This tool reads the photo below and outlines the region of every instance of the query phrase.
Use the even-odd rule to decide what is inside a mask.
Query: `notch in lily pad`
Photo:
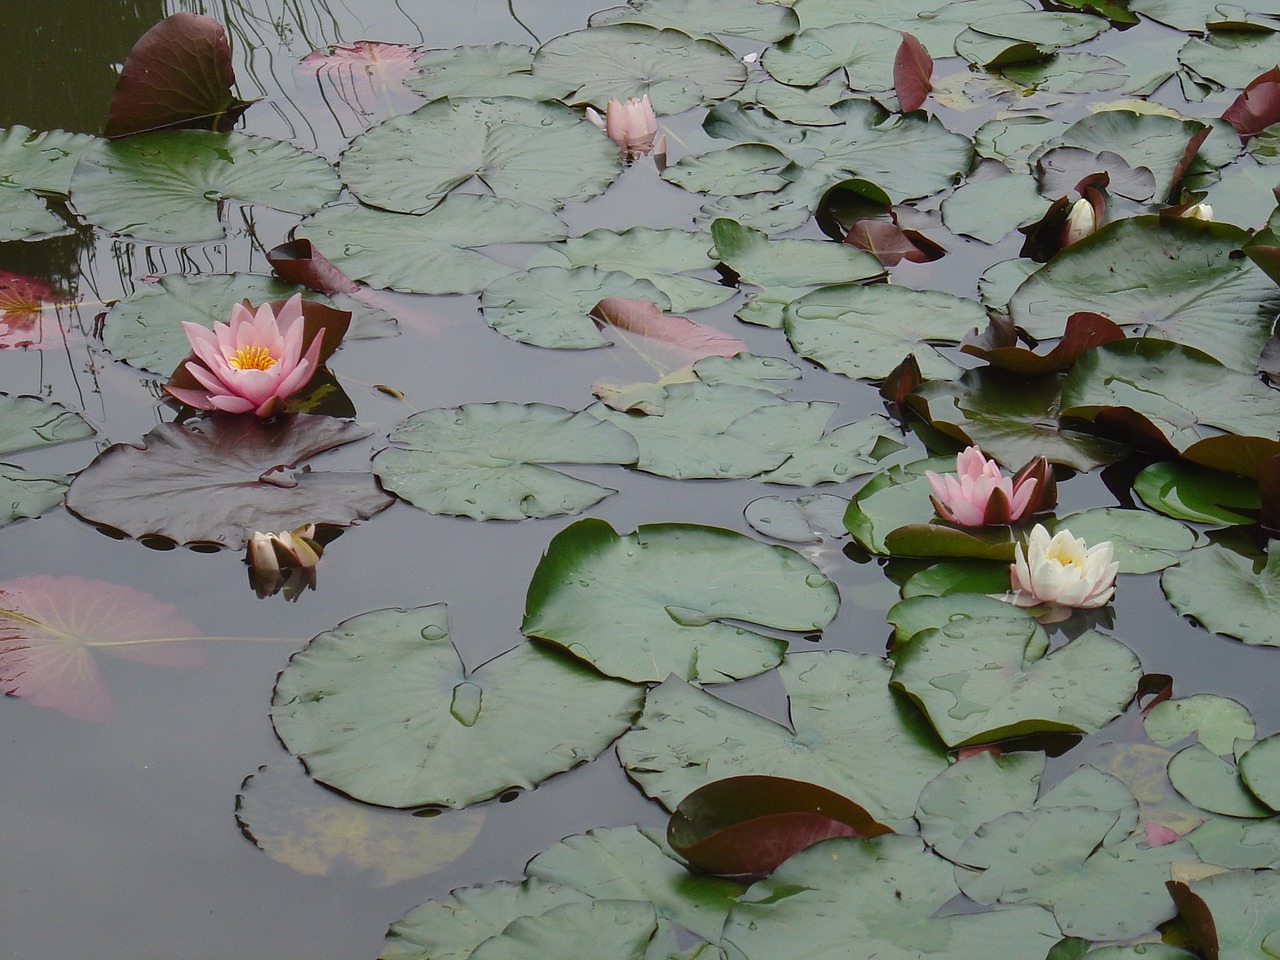
[[[667,843],[695,869],[707,873],[748,881],[761,879],[794,854],[818,842],[835,837],[854,837],[865,839],[893,832],[891,828],[875,820],[862,806],[837,793],[815,784],[774,776],[744,776],[715,781],[696,790],[680,802],[668,823]]]

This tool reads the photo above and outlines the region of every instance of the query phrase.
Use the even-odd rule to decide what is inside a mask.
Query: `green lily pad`
[[[1124,86],[1128,78],[1124,74],[1124,64],[1110,57],[1084,52],[1059,52],[1048,58],[1010,64],[1000,68],[999,74],[992,74],[1018,95],[1029,96],[1039,91],[1060,94],[1093,94],[1114,90]]]
[[[1137,658],[1125,645],[1091,630],[1049,654],[1047,637],[1036,623],[1010,619],[973,617],[921,632],[896,649],[892,686],[910,695],[925,711],[948,746],[959,747],[1041,733],[1082,733],[1099,729],[1121,712],[1133,695],[1142,669]]]
[[[1183,557],[1179,565],[1162,573],[1161,586],[1170,602],[1181,615],[1192,617],[1209,631],[1236,637],[1251,645],[1280,646],[1280,549],[1273,540],[1265,561],[1244,556],[1217,544],[1212,544],[1192,551]]]
[[[0,393],[0,455],[86,438],[96,432],[82,417],[58,404],[29,396],[16,396]]]
[[[571,836],[531,859],[525,871],[528,877],[572,888],[592,899],[631,900],[653,903],[659,915],[712,942],[718,939],[725,917],[743,889],[740,883],[693,873],[674,857],[657,830],[628,826],[591,830],[584,835]]]
[[[886,459],[907,448],[899,440],[901,432],[882,416],[874,415],[859,422],[838,427],[806,446],[800,446],[778,467],[755,477],[761,482],[797,486],[809,487],[824,483],[840,483],[878,469]]]
[[[1257,484],[1249,480],[1177,461],[1162,461],[1144,468],[1135,479],[1133,485],[1134,492],[1150,507],[1172,517],[1193,522],[1216,524],[1248,524],[1253,519],[1237,509],[1257,511],[1262,506]]]
[[[793,164],[790,158],[776,147],[761,143],[743,143],[726,149],[706,154],[685,156],[662,173],[663,179],[688,191],[717,195],[746,196],[779,191],[791,182],[783,173]]]
[[[1200,742],[1185,747],[1171,758],[1168,765],[1168,777],[1173,786],[1187,801],[1205,810],[1231,817],[1260,819],[1271,816],[1274,812],[1255,797],[1242,782],[1237,767]]]
[[[973,329],[986,325],[985,310],[975,301],[932,290],[919,291],[895,285],[848,285],[818,289],[790,303],[784,311],[784,329],[795,352],[843,376],[882,379],[910,353],[915,356],[925,377],[947,379],[956,372],[955,365],[934,350],[930,343],[957,343]]]
[[[352,313],[352,321],[343,340],[354,340],[394,335],[397,331],[396,323],[387,313],[342,294],[329,297],[270,277],[250,274],[165,275],[155,284],[142,285],[132,294],[112,305],[104,317],[102,329],[103,343],[116,359],[123,360],[138,368],[167,376],[192,351],[180,322],[189,321],[211,328],[215,322],[226,323],[232,307],[246,299],[255,305],[286,299],[299,292],[302,296]]]
[[[495,244],[560,240],[567,234],[563,223],[547,210],[500,199],[456,193],[447,197],[428,213],[419,216],[400,214],[347,205],[331,206],[300,224],[297,235],[307,238],[347,277],[370,285],[423,294],[475,293],[516,270],[473,249]]]
[[[525,643],[468,674],[450,640],[445,606],[437,604],[410,610],[382,610],[357,616],[313,638],[305,649],[294,656],[277,681],[272,703],[272,722],[285,747],[301,758],[314,778],[359,800],[395,808],[434,804],[458,808],[495,796],[512,787],[530,789],[545,779],[595,757],[630,724],[643,693],[632,685],[602,677],[572,660]]]
[[[1144,730],[1149,739],[1158,744],[1170,745],[1193,734],[1216,755],[1232,754],[1235,739],[1252,739],[1256,732],[1253,720],[1247,708],[1234,699],[1212,694],[1197,694],[1189,697],[1164,701],[1153,706],[1143,718]]]
[[[823,427],[834,409],[829,403],[782,400],[769,391],[742,385],[693,383],[675,383],[663,388],[656,400],[661,414],[642,416],[618,412],[599,402],[587,408],[588,413],[610,422],[634,436],[641,450],[636,469],[676,479],[753,477],[781,466],[788,458],[823,439]]]
[[[922,595],[904,599],[890,608],[886,616],[887,622],[894,627],[894,649],[926,629],[944,629],[959,621],[977,618],[1006,618],[1016,621],[1023,621],[1032,618],[1028,609],[1018,607],[997,598],[982,594],[957,593],[949,595]]]
[[[764,672],[777,665],[786,651],[786,640],[750,628],[754,625],[776,631],[820,631],[835,615],[840,601],[834,585],[808,561],[791,549],[763,544],[729,530],[686,524],[641,525],[632,535],[620,536],[604,521],[588,518],[571,525],[553,539],[535,571],[528,590],[522,633],[554,643],[607,675],[639,682],[664,680],[669,674],[706,683],[721,683]]]
[[[519,97],[536,101],[555,100],[568,94],[573,88],[571,83],[533,78],[531,71],[534,51],[530,46],[502,43],[479,46],[461,46],[445,49],[427,51],[415,62],[418,75],[405,81],[408,87],[431,101],[443,98],[482,97],[490,98]]]
[[[713,241],[709,235],[678,229],[662,230],[634,227],[620,233],[603,229],[594,230],[538,252],[529,260],[528,267],[554,266],[563,268],[594,267],[621,272],[635,278],[649,281],[663,293],[670,304],[669,309],[678,313],[710,307],[723,302],[734,295],[734,289],[718,282],[688,275],[697,271],[709,271],[715,264],[709,253]]]
[[[888,7],[876,0],[799,0],[792,6],[799,17],[802,29],[810,29],[845,23],[870,23],[911,34],[936,56],[943,56],[953,49],[957,36],[976,20],[1027,12],[1028,6],[1020,0],[967,0],[963,3],[940,4],[937,0],[906,0]]]
[[[826,539],[839,540],[848,534],[843,527],[842,518],[848,503],[847,499],[830,494],[813,494],[791,499],[776,497],[764,497],[751,501],[744,510],[744,518],[752,528],[763,535],[790,543],[817,544]]]
[[[0,182],[0,241],[21,240],[69,231],[68,225],[48,208],[40,197],[26,190]]]
[[[831,839],[793,856],[767,878],[749,888],[727,920],[721,941],[734,960],[767,960],[787,955],[800,942],[807,960],[845,960],[853,943],[859,952],[885,960],[912,960],[933,955],[966,960],[997,956],[1011,960],[1041,960],[1060,935],[1050,913],[1036,906],[1021,906],[1013,909],[937,916],[958,889],[946,862],[930,855],[917,837],[887,835],[864,841],[852,838]]]
[[[901,584],[900,593],[903,598],[949,596],[970,593],[994,594],[1008,592],[1010,581],[1009,564],[1004,562],[967,559],[933,563],[913,573]]]
[[[1051,909],[1065,935],[1095,940],[1126,939],[1143,934],[1176,913],[1165,891],[1171,863],[1195,857],[1185,840],[1158,847],[1147,846],[1139,834],[1107,842],[1117,818],[1116,811],[1088,806],[1047,806],[1029,812],[1013,811],[983,825],[961,846],[955,878],[967,896],[983,904],[1039,904]]]
[[[726,48],[713,40],[691,37],[682,31],[629,23],[601,26],[564,34],[541,45],[533,61],[533,75],[539,79],[573,83],[575,91],[566,98],[569,102],[591,104],[604,110],[608,99],[649,96],[657,114],[674,114],[733,94],[747,78],[744,64]]]
[[[1212,816],[1188,835],[1187,839],[1202,861],[1231,869],[1272,867],[1280,863],[1280,819],[1247,820],[1231,817]]]
[[[1119,563],[1119,572],[1139,574],[1156,572],[1180,561],[1179,555],[1191,550],[1196,543],[1196,533],[1183,523],[1145,511],[1119,508],[1101,508],[1057,517],[1046,525],[1051,534],[1064,529],[1091,544],[1109,540],[1114,546],[1114,560]]]
[[[197,243],[221,238],[226,233],[221,217],[224,200],[255,203],[296,214],[309,214],[337,198],[342,183],[326,160],[281,141],[239,134],[191,130],[168,130],[102,142],[86,153],[75,169],[70,188],[73,206],[87,221],[105,230],[143,240],[174,243]]]
[[[1274,811],[1280,811],[1280,735],[1272,735],[1257,742],[1241,755],[1239,761],[1239,768],[1241,779],[1252,794]]]
[[[1233,19],[1249,19],[1260,15],[1263,22],[1268,17],[1274,18],[1274,9],[1267,0],[1232,0],[1228,3],[1218,0],[1128,0],[1132,10],[1180,30],[1200,34],[1209,23],[1222,23],[1225,10],[1229,10]]]
[[[555,907],[568,903],[587,903],[589,898],[573,889],[535,880],[527,880],[519,885],[501,882],[454,890],[445,898],[425,903],[391,925],[380,956],[381,960],[467,960],[480,943],[500,933],[513,921],[522,917],[538,916]]]
[[[1249,235],[1236,226],[1183,219],[1145,216],[1109,223],[1092,236],[1072,245],[1031,276],[1018,288],[1009,304],[1011,318],[1036,338],[1060,337],[1067,316],[1081,310],[1101,313],[1119,325],[1136,325],[1143,336],[1177,341],[1204,351],[1233,369],[1252,374],[1280,305],[1280,290],[1249,260],[1236,254]]]
[[[834,791],[861,805],[873,818],[896,829],[912,829],[910,820],[921,788],[947,765],[946,752],[925,718],[887,687],[891,667],[882,657],[831,650],[825,653],[788,655],[778,673],[789,694],[792,730],[674,679],[650,690],[642,717],[618,743],[618,754],[631,779],[648,795],[673,811],[683,798],[706,783],[739,775],[772,775],[814,783]]]
[[[470,517],[479,520],[514,520],[578,513],[616,491],[571,477],[542,465],[546,463],[633,463],[638,453],[635,441],[624,432],[593,417],[545,404],[494,403],[428,410],[414,415],[392,430],[390,445],[373,459],[373,470],[385,489],[431,513]]]
[[[1186,883],[1170,883],[1170,892],[1183,917],[1191,928],[1193,937],[1205,955],[1217,957],[1221,960],[1251,960],[1262,957],[1273,957],[1280,953],[1280,872],[1273,870],[1231,871]]]
[[[353,140],[340,161],[343,178],[357,198],[371,205],[398,212],[420,214],[432,209],[451,191],[476,177],[491,195],[524,204],[552,209],[574,200],[585,200],[602,193],[620,172],[618,152],[612,142],[578,114],[561,105],[508,97],[445,99],[426,104],[412,113],[393,117]]]
[[[590,349],[610,345],[589,312],[604,298],[613,297],[650,301],[665,309],[669,303],[667,296],[651,282],[620,271],[603,270],[592,266],[535,266],[526,273],[512,273],[485,286],[481,295],[481,309],[489,325],[509,339],[551,349]]]
[[[65,495],[69,482],[66,478],[53,476],[31,474],[17,467],[0,464],[0,506],[0,527],[20,519],[37,517],[61,503]]]
[[[1012,170],[1022,172],[1029,169],[1029,158],[1033,151],[1066,129],[1068,124],[1064,121],[1045,116],[1033,115],[997,118],[987,121],[974,134],[975,153],[981,157],[999,160]]]
[[[1197,78],[1229,88],[1243,88],[1253,79],[1267,70],[1275,67],[1280,59],[1280,33],[1274,32],[1280,24],[1272,18],[1270,30],[1250,31],[1215,31],[1206,39],[1193,38],[1179,51],[1178,59],[1183,67],[1192,71]],[[1266,11],[1274,18],[1275,10]]]
[[[773,78],[783,83],[798,86],[812,86],[837,69],[844,69],[848,88],[852,90],[882,92],[893,88],[893,60],[901,41],[901,32],[867,23],[849,23],[804,30],[766,49],[761,59],[762,65]]]
[[[1033,176],[1016,174],[986,180],[969,182],[959,188],[943,202],[941,207],[944,223],[954,233],[970,236],[985,243],[996,243],[1012,233],[1017,227],[1038,221],[1049,208],[1050,202],[1040,195]]]
[[[795,87],[781,83],[766,75],[752,77],[731,99],[746,105],[753,105],[768,112],[774,118],[796,124],[816,126],[834,125],[840,122],[840,118],[831,110],[831,106],[848,95],[848,87],[841,74],[837,73],[810,87]]]
[[[81,157],[102,141],[90,135],[57,130],[37,132],[19,123],[0,131],[0,183],[17,186],[30,190],[65,195],[69,193],[72,174]]]
[[[1092,39],[1110,28],[1110,23],[1095,16],[1062,12],[1048,12],[1033,9],[975,20],[970,23],[970,29],[993,37],[1006,38],[1054,48],[1074,45]]]
[[[553,908],[540,915],[522,917],[513,921],[499,934],[485,941],[469,955],[469,960],[541,960],[546,957],[599,955],[622,960],[645,960],[650,942],[658,933],[657,918],[652,904],[628,900],[595,900],[584,903],[573,903]]]
[[[771,43],[795,33],[800,24],[795,14],[787,5],[771,3],[742,4],[736,0],[632,0],[628,5],[608,8],[592,14],[588,22],[593,28],[616,23],[638,23],[660,28],[675,28],[694,35],[727,35]]]

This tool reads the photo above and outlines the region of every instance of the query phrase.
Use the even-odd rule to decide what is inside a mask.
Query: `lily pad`
[[[96,432],[82,417],[58,404],[29,396],[14,396],[0,393],[0,455],[86,438]]]
[[[892,88],[894,58],[901,41],[901,32],[872,24],[849,23],[804,30],[766,49],[760,61],[770,75],[782,83],[799,86],[812,86],[837,69],[844,69],[848,88],[857,91],[883,92]]]
[[[533,60],[533,75],[539,79],[572,83],[575,89],[565,100],[576,103],[589,103],[602,110],[610,97],[623,98],[649,96],[657,114],[674,114],[733,94],[746,79],[746,68],[734,54],[716,41],[692,37],[678,30],[626,23],[595,27],[568,33],[542,44]]]
[[[678,229],[659,230],[635,226],[620,233],[603,229],[594,230],[538,252],[529,260],[528,267],[555,266],[566,268],[597,267],[611,271],[619,271],[637,279],[648,280],[662,292],[670,303],[670,309],[679,313],[714,306],[734,296],[734,289],[718,282],[688,275],[700,270],[709,271],[715,264],[709,253],[713,240],[709,235]]]
[[[907,448],[900,442],[901,432],[882,416],[874,415],[859,422],[838,427],[806,446],[799,446],[778,468],[756,476],[760,482],[809,487],[824,483],[841,483],[860,475],[873,472],[884,464],[886,459]]]
[[[383,610],[357,616],[316,637],[292,659],[278,679],[272,703],[272,723],[285,746],[303,761],[312,777],[357,799],[393,808],[432,804],[460,807],[490,798],[512,787],[528,789],[597,755],[628,726],[640,703],[641,691],[631,685],[606,678],[558,654],[525,643],[468,674],[451,642],[443,603],[409,610]]]
[[[1169,780],[1177,791],[1188,801],[1201,809],[1231,817],[1260,819],[1271,816],[1274,812],[1257,798],[1242,782],[1238,768],[1203,744],[1196,742],[1182,749],[1170,759],[1168,766]]]
[[[1261,502],[1257,484],[1250,480],[1176,461],[1163,461],[1146,466],[1133,481],[1134,492],[1150,507],[1174,518],[1193,522],[1215,524],[1246,524],[1252,522],[1252,518],[1238,510],[1260,510]]]
[[[583,903],[573,903],[553,908],[541,915],[522,917],[513,921],[499,934],[485,941],[470,954],[468,960],[537,960],[557,956],[585,956],[597,951],[599,955],[622,960],[645,960],[650,942],[659,932],[655,910],[652,904],[630,900],[595,900]]]
[[[562,105],[508,97],[443,99],[428,103],[412,113],[393,117],[354,139],[341,160],[342,177],[355,195],[367,204],[393,211],[418,214],[432,210],[447,193],[476,177],[489,195],[551,210],[573,200],[585,200],[602,193],[621,171],[616,147],[592,125]]]
[[[18,186],[30,190],[65,195],[69,193],[72,174],[81,157],[101,141],[90,135],[57,130],[38,132],[18,123],[0,131],[0,183]]]
[[[1171,567],[1162,574],[1161,585],[1170,602],[1179,613],[1193,618],[1210,631],[1236,637],[1251,645],[1280,646],[1280,549],[1273,540],[1265,562],[1242,555],[1216,543],[1189,552],[1177,567]]]
[[[848,503],[847,499],[830,494],[812,494],[792,500],[778,497],[762,497],[749,503],[744,510],[744,517],[752,528],[763,535],[790,543],[819,543],[826,539],[839,540],[848,534],[843,527],[842,518]]]
[[[984,308],[975,301],[932,290],[918,291],[895,285],[848,285],[818,289],[790,303],[784,311],[784,329],[795,352],[845,376],[874,379],[884,378],[908,353],[915,356],[925,377],[947,379],[957,371],[954,365],[934,350],[930,343],[958,343],[969,331],[986,323]]]
[[[478,836],[486,816],[484,810],[450,812],[423,818],[357,804],[317,787],[295,763],[288,768],[261,767],[244,781],[236,801],[236,819],[243,833],[271,858],[306,876],[356,875],[375,887],[385,887],[433,873],[462,856]]]
[[[894,640],[895,648],[924,630],[946,628],[960,621],[975,618],[1005,618],[1016,621],[1030,619],[1029,609],[1017,607],[998,598],[982,594],[955,593],[943,596],[933,595],[922,595],[904,599],[890,608],[886,616],[888,623],[894,627]]]
[[[707,783],[737,775],[780,776],[817,784],[855,801],[878,821],[896,829],[912,830],[910,819],[922,786],[947,766],[946,751],[923,716],[887,686],[891,666],[881,657],[833,650],[825,653],[788,655],[778,672],[789,694],[791,729],[673,679],[649,691],[643,715],[618,744],[618,754],[629,775],[646,794],[673,811],[683,798]]]
[[[766,75],[753,77],[731,98],[743,104],[753,104],[777,119],[797,124],[820,126],[837,124],[841,120],[831,111],[831,105],[847,96],[848,88],[841,75],[837,73],[810,87],[794,87],[781,83]]]
[[[53,476],[30,474],[16,467],[0,464],[0,506],[0,527],[23,518],[34,518],[61,503],[69,483],[66,478]]]
[[[569,837],[533,858],[525,868],[526,876],[574,889],[592,899],[652,902],[660,915],[705,939],[715,942],[728,912],[743,889],[739,883],[693,873],[675,858],[657,830],[625,826],[608,829],[597,829]]]
[[[495,244],[560,240],[567,234],[563,223],[550,211],[501,199],[456,193],[445,198],[428,213],[418,216],[392,213],[348,205],[331,206],[300,224],[297,233],[307,238],[348,277],[374,286],[425,294],[476,293],[516,270],[473,249]],[[431,270],[423,270],[423,263],[431,263]]]
[[[447,49],[426,51],[416,62],[418,75],[405,81],[408,87],[431,101],[449,97],[519,97],[539,101],[559,99],[572,91],[573,86],[570,82],[535,79],[531,73],[534,50],[528,46],[502,43],[480,46],[459,46]]]
[[[1236,739],[1252,739],[1256,732],[1253,720],[1247,708],[1234,699],[1212,694],[1197,694],[1190,697],[1164,701],[1153,706],[1143,718],[1144,732],[1154,743],[1169,745],[1193,735],[1214,753],[1220,755],[1231,754]]]
[[[1170,882],[1170,893],[1191,930],[1194,939],[1205,955],[1227,960],[1241,960],[1276,955],[1280,950],[1280,872],[1273,870],[1246,871],[1240,870],[1219,874],[1187,883]]]
[[[22,240],[69,231],[67,224],[50,210],[41,198],[23,189],[0,182],[0,241]]]
[[[253,532],[289,530],[307,523],[347,524],[372,516],[394,502],[377,485],[371,474],[314,471],[302,462],[325,451],[368,436],[366,429],[326,417],[296,414],[263,424],[252,416],[221,416],[179,424],[163,423],[148,433],[139,444],[117,443],[108,448],[75,478],[67,495],[67,507],[89,522],[103,524],[135,537],[160,536],[179,543],[208,542],[242,550]]]
[[[497,402],[431,410],[413,415],[391,432],[391,446],[374,457],[373,468],[384,488],[430,513],[469,517],[480,520],[514,520],[579,513],[615,491],[562,474],[541,464],[548,463],[633,463],[639,450],[629,434],[593,417],[544,404]]]
[[[779,664],[787,641],[760,631],[820,631],[835,615],[840,600],[833,584],[798,553],[784,547],[767,545],[728,530],[688,524],[641,525],[632,535],[620,536],[603,520],[587,519],[576,522],[553,539],[535,571],[528,590],[522,633],[554,643],[607,675],[637,682],[658,681],[672,675],[705,683],[721,683],[764,672]]]
[[[735,36],[769,43],[775,42],[796,32],[800,24],[794,12],[785,4],[765,3],[743,4],[734,0],[631,0],[630,4],[604,9],[591,15],[589,22],[593,28],[616,23],[638,23],[661,28],[675,28],[691,34]]]
[[[783,956],[799,941],[808,960],[845,960],[851,946],[883,960],[909,960],[934,955],[970,960],[998,955],[1009,960],[1041,960],[1060,935],[1050,913],[1034,905],[989,912],[938,915],[957,891],[947,862],[930,855],[918,838],[890,835],[863,841],[851,838],[830,839],[791,858],[769,877],[750,887],[726,922],[721,941],[733,960],[766,960]]]
[[[1050,653],[1044,631],[1031,621],[975,617],[920,632],[896,649],[892,686],[910,695],[926,712],[943,740],[952,748],[1042,733],[1082,733],[1099,729],[1119,714],[1132,698],[1142,669],[1136,657],[1125,645],[1092,630]]]
[[[1241,755],[1239,761],[1239,769],[1242,780],[1251,793],[1274,811],[1280,811],[1280,736],[1274,734],[1257,742]]]
[[[299,292],[302,296],[352,313],[352,320],[343,341],[395,335],[397,323],[386,313],[342,294],[329,297],[269,277],[251,274],[197,275],[168,274],[155,283],[139,287],[134,293],[110,306],[102,322],[103,343],[116,359],[124,360],[136,368],[167,375],[192,351],[180,322],[189,321],[211,328],[215,322],[226,323],[232,307],[246,299],[256,305],[285,299]]]
[[[994,244],[1011,234],[1017,227],[1037,221],[1049,209],[1049,202],[1039,194],[1032,176],[1016,174],[966,183],[943,202],[941,207],[944,221],[948,229],[955,233],[970,236],[985,243]]]
[[[1065,515],[1046,524],[1051,534],[1063,529],[1093,545],[1108,539],[1114,546],[1114,558],[1119,564],[1119,572],[1139,574],[1156,572],[1179,562],[1180,556],[1194,548],[1197,534],[1183,523],[1140,510],[1113,508],[1102,508]]]
[[[1148,846],[1139,834],[1106,842],[1117,818],[1116,811],[1089,806],[1050,806],[1027,812],[1013,811],[985,824],[960,848],[956,879],[964,893],[981,904],[1040,904],[1052,910],[1064,934],[1093,940],[1126,939],[1143,934],[1176,913],[1165,891],[1171,863],[1195,858],[1185,840],[1158,847]]]
[[[195,243],[222,238],[226,230],[221,216],[225,200],[255,203],[297,214],[309,214],[338,197],[341,185],[335,172],[325,159],[281,141],[239,134],[189,130],[169,130],[101,143],[86,153],[75,170],[71,185],[72,205],[86,220],[105,230],[143,240],[173,243]]]
[[[823,426],[833,413],[831,404],[782,400],[769,391],[748,386],[697,383],[672,383],[654,400],[660,413],[644,416],[621,413],[599,402],[586,409],[588,413],[612,423],[636,437],[640,450],[637,469],[676,479],[753,477],[781,466],[788,458],[823,439]]]
[[[1092,236],[1072,245],[1027,279],[1015,292],[1009,305],[1011,318],[1038,339],[1060,336],[1066,316],[1082,310],[1100,313],[1120,325],[1136,325],[1141,336],[1173,340],[1201,349],[1236,370],[1252,374],[1280,306],[1280,290],[1252,262],[1236,253],[1249,235],[1236,226],[1184,219],[1144,216],[1109,223]]]
[[[1186,836],[1203,862],[1230,868],[1254,868],[1273,867],[1280,863],[1280,819],[1246,820],[1218,816],[1212,817]]]
[[[953,49],[957,36],[974,21],[999,16],[1027,12],[1028,6],[1020,0],[970,0],[941,4],[936,0],[906,0],[888,7],[876,0],[798,0],[793,6],[804,29],[808,29],[844,23],[872,23],[891,29],[910,33],[927,48],[935,51],[938,56]]]

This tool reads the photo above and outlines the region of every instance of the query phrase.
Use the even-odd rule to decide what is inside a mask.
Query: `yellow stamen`
[[[274,366],[277,361],[270,353],[268,348],[258,345],[239,347],[232,356],[228,357],[228,365],[234,369],[241,370],[267,370]]]

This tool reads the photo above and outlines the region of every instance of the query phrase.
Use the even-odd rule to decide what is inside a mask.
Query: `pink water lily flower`
[[[659,146],[655,141],[658,131],[657,119],[647,93],[641,99],[629,98],[624,102],[612,97],[608,102],[604,119],[593,108],[587,107],[586,117],[600,129],[604,130],[620,151],[629,156],[648,153]]]
[[[1015,549],[1015,560],[1010,569],[1011,583],[1014,593],[1008,600],[1018,606],[1027,607],[1045,604],[1060,608],[1097,608],[1107,604],[1113,598],[1119,563],[1113,560],[1113,544],[1108,540],[1090,547],[1064,527],[1051,537],[1045,527],[1038,524],[1032,529],[1024,549],[1020,543]]]
[[[166,384],[165,389],[177,399],[197,409],[241,413],[252,412],[264,419],[282,411],[284,400],[306,386],[319,367],[322,336],[316,333],[303,355],[304,322],[301,295],[294,294],[276,314],[269,303],[252,310],[247,303],[234,305],[228,323],[215,323],[212,331],[198,324],[185,321],[182,325],[196,357],[183,365],[202,389]]]
[[[956,456],[956,474],[940,475],[931,470],[925,473],[933,492],[931,500],[939,517],[961,526],[975,527],[993,524],[1006,524],[1051,505],[1056,501],[1056,487],[1052,479],[1048,462],[1044,457],[1034,458],[1012,477],[1006,476],[996,462],[986,458],[978,447],[970,446]]]

